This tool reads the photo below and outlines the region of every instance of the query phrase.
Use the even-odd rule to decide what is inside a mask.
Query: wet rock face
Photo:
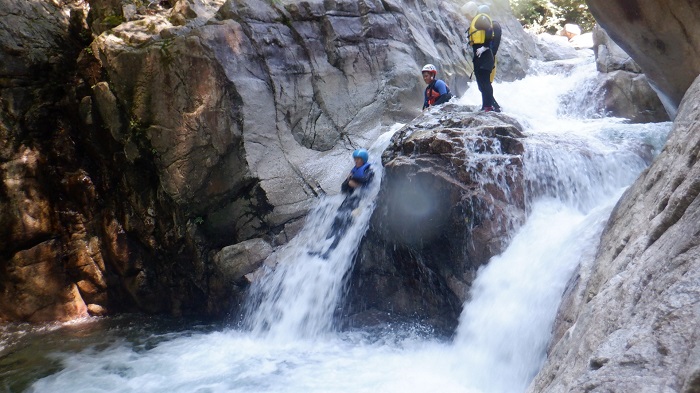
[[[592,13],[598,22],[607,32],[638,64],[651,81],[668,99],[668,105],[674,113],[686,91],[700,71],[700,56],[695,55],[700,51],[700,37],[697,33],[697,21],[700,16],[700,3],[693,0],[660,1],[598,0],[589,0],[588,4]]]
[[[430,116],[419,117],[397,133],[382,158],[385,166],[385,174],[370,228],[362,242],[358,258],[351,274],[348,304],[344,311],[349,318],[349,324],[361,325],[404,320],[418,320],[448,332],[454,328],[469,287],[478,267],[503,250],[511,231],[519,225],[525,213],[521,157],[523,149],[519,124],[505,115],[476,113],[465,107],[447,105],[437,111],[437,119]]]
[[[625,193],[612,213],[594,262],[581,267],[569,285],[561,305],[547,362],[530,387],[529,392],[650,391],[696,392],[700,386],[700,349],[697,338],[700,333],[698,302],[700,298],[700,122],[700,77],[688,91],[681,105],[666,146],[650,167]]]

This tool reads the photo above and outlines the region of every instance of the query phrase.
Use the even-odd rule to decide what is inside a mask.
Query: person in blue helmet
[[[352,156],[355,164],[348,176],[342,184],[341,187],[341,192],[345,194],[352,194],[354,190],[367,184],[371,181],[374,175],[369,162],[369,154],[367,150],[363,149],[358,149],[353,152]]]
[[[374,176],[374,173],[369,162],[369,154],[367,150],[363,149],[356,149],[352,155],[355,164],[341,186],[341,192],[346,195],[345,199],[337,210],[336,215],[330,231],[325,239],[334,239],[325,252],[310,252],[309,254],[319,256],[324,259],[328,259],[329,255],[337,246],[349,228],[352,223],[353,215],[353,211],[357,209],[362,198],[361,190],[371,182]]]

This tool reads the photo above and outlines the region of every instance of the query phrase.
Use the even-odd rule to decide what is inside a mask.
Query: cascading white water
[[[392,135],[401,127],[397,125],[380,136],[369,150],[371,166],[375,173],[374,179],[362,193],[359,206],[353,210],[351,223],[346,232],[335,234],[340,240],[336,247],[328,250],[335,239],[333,225],[345,196],[341,195],[321,198],[315,209],[308,215],[303,230],[279,253],[277,266],[256,282],[251,290],[251,300],[247,306],[248,312],[244,324],[256,334],[285,341],[301,338],[313,338],[330,331],[334,310],[342,294],[343,279],[351,264],[361,238],[367,229],[382,177],[381,154],[388,145]]]
[[[507,249],[479,271],[464,309],[454,342],[445,342],[409,332],[388,329],[380,337],[366,332],[333,332],[330,328],[333,309],[341,292],[342,278],[369,216],[360,219],[327,261],[307,255],[310,242],[320,248],[341,198],[325,198],[311,215],[301,236],[283,252],[275,273],[260,281],[260,294],[247,320],[252,331],[238,328],[212,332],[180,332],[158,335],[153,345],[111,338],[85,350],[54,354],[62,369],[35,382],[30,392],[191,392],[416,393],[420,392],[479,393],[523,392],[545,358],[545,349],[563,289],[577,265],[591,260],[604,224],[615,201],[646,165],[642,158],[659,149],[671,124],[629,125],[617,119],[600,118],[586,119],[591,115],[568,104],[563,111],[560,97],[570,97],[596,75],[591,56],[543,66],[541,73],[516,82],[495,85],[495,95],[505,112],[517,118],[526,128],[524,168],[528,186],[529,218],[515,235]],[[475,85],[460,101],[473,105],[481,103]],[[371,212],[369,204],[360,216]]]

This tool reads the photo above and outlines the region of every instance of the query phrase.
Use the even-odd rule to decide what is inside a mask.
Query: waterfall
[[[542,83],[542,78],[526,79],[510,85],[523,85],[519,92],[535,91],[539,101],[545,104],[538,116],[528,116],[523,164],[530,214],[524,226],[518,231],[505,251],[479,270],[463,310],[455,340],[455,349],[464,360],[459,366],[470,386],[479,392],[490,393],[524,392],[546,358],[545,353],[560,300],[569,279],[578,265],[592,262],[603,227],[614,205],[624,190],[647,165],[642,156],[657,153],[668,130],[667,125],[647,125],[643,127],[628,125],[618,119],[587,119],[570,112],[563,114],[554,103],[559,97],[541,86],[526,87],[532,82]],[[592,79],[590,60],[574,67],[562,67],[571,75],[561,83],[568,88],[567,96],[575,95],[574,86],[583,86]],[[522,110],[522,97],[510,95],[498,101],[507,112],[512,98]],[[585,107],[580,109],[578,114],[590,116]],[[626,134],[626,138],[616,138],[620,134]],[[462,100],[475,99],[463,96]]]
[[[49,359],[27,392],[104,392],[233,393],[379,393],[523,393],[544,361],[556,313],[565,287],[578,265],[592,262],[602,229],[616,201],[662,146],[671,123],[635,125],[593,114],[585,108],[564,101],[575,102],[578,92],[597,77],[593,59],[591,55],[566,61],[545,63],[532,68],[538,72],[516,82],[494,84],[495,95],[505,113],[516,118],[525,128],[523,165],[526,187],[528,217],[504,251],[479,270],[464,306],[455,338],[448,341],[419,332],[388,325],[382,332],[354,331],[341,332],[332,330],[333,313],[343,294],[344,281],[361,236],[366,230],[381,180],[380,154],[391,136],[385,133],[373,146],[370,153],[376,173],[375,182],[363,200],[350,228],[327,258],[320,256],[332,240],[327,238],[343,196],[323,197],[310,213],[300,234],[268,261],[267,272],[255,281],[243,327],[192,327],[161,331],[125,323],[117,327],[55,338],[49,332],[41,348],[51,347]],[[480,105],[480,95],[474,85],[460,100],[463,104]]]
[[[339,195],[321,198],[318,204],[307,217],[302,231],[276,256],[279,262],[261,278],[257,280],[251,288],[244,325],[256,334],[285,341],[301,338],[313,338],[330,331],[335,308],[342,295],[343,281],[357,251],[359,243],[368,226],[380,186],[383,170],[381,163],[381,155],[400,125],[396,125],[379,137],[369,150],[371,166],[375,172],[374,179],[362,193],[359,206],[352,211],[352,221],[346,232],[334,235],[335,219],[342,219],[340,209],[346,195]],[[339,240],[336,246],[329,250],[333,242]]]

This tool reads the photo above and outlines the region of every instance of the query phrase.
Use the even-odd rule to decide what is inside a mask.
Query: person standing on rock
[[[433,64],[426,64],[421,71],[424,82],[428,85],[425,90],[424,99],[423,110],[431,106],[443,104],[448,101],[453,97],[447,84],[442,80],[436,78],[437,70]]]
[[[374,173],[369,162],[369,154],[367,150],[362,148],[354,151],[352,155],[354,162],[354,166],[341,186],[341,192],[346,195],[345,199],[337,210],[331,229],[326,238],[333,240],[329,247],[323,252],[311,252],[308,254],[319,256],[324,259],[328,259],[330,252],[335,249],[349,228],[363,195],[360,191],[371,182],[374,177]]]
[[[482,96],[482,106],[481,110],[487,112],[500,110],[493,96],[492,75],[495,76],[495,54],[492,49],[492,45],[494,40],[494,25],[492,20],[488,14],[479,12],[479,8],[474,2],[470,1],[464,5],[461,9],[464,15],[471,21],[469,29],[467,33],[468,42],[472,49],[473,53],[473,67],[476,78],[477,84]],[[499,33],[498,41],[493,49],[497,50],[500,43],[500,35]]]
[[[498,61],[497,54],[500,45],[502,33],[502,28],[499,22],[492,18],[493,30],[493,37],[490,42],[489,47],[494,57],[494,67],[490,75],[490,80],[491,84],[493,84],[497,70]],[[482,5],[478,7],[478,14],[484,14],[490,16],[491,14],[490,7],[487,5]],[[493,101],[494,111],[501,112],[500,106],[494,98]]]

